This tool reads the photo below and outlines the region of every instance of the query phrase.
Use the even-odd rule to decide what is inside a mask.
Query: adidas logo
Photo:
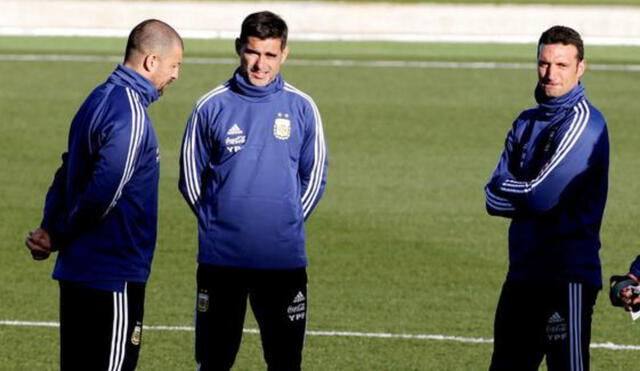
[[[300,290],[293,300],[293,303],[296,304],[305,301],[305,297]]]
[[[548,323],[553,324],[557,323],[564,322],[564,318],[557,312],[556,312],[548,319]]]
[[[227,135],[229,136],[234,135],[239,135],[243,134],[243,132],[238,125],[239,124],[233,124],[233,126],[227,131]]]

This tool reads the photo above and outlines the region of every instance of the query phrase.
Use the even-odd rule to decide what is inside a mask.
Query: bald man
[[[158,144],[146,108],[162,95],[164,88],[178,77],[183,51],[183,40],[172,27],[160,20],[146,20],[135,27],[129,37],[124,60],[107,79],[90,94],[74,117],[69,131],[68,146],[46,197],[43,218],[40,227],[29,233],[25,243],[35,261],[47,259],[52,251],[59,251],[52,277],[59,281],[60,291],[61,370],[135,370],[141,342],[145,288],[156,243],[159,166]]]

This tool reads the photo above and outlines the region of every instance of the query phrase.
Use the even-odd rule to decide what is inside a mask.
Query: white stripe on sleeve
[[[228,84],[219,86],[207,93],[197,101],[196,105],[192,114],[192,119],[186,130],[186,135],[182,149],[184,176],[189,201],[193,206],[198,202],[201,194],[201,187],[195,157],[197,128],[198,122],[198,114],[201,108],[213,97],[229,89]]]
[[[504,198],[495,195],[486,187],[486,202],[494,209],[501,211],[515,211],[515,208],[510,201]]]
[[[124,170],[117,189],[109,206],[103,215],[103,217],[107,215],[116,204],[122,194],[123,188],[133,175],[135,158],[141,141],[144,130],[144,118],[145,120],[144,110],[135,92],[128,88],[126,88],[131,112],[131,133]]]
[[[319,194],[322,182],[326,155],[326,149],[321,117],[318,109],[312,98],[289,84],[285,84],[285,90],[299,95],[309,102],[313,110],[315,125],[314,152],[314,162],[312,168],[310,179],[305,192],[302,196],[302,201],[303,214],[306,219]]]
[[[502,184],[500,190],[511,193],[527,193],[531,191],[543,181],[562,161],[575,145],[589,122],[590,114],[589,107],[584,100],[574,107],[575,115],[569,129],[561,141],[556,152],[552,157],[549,163],[547,164],[536,178],[528,182],[509,179]]]

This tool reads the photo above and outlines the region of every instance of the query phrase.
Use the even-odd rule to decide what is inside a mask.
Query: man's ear
[[[149,54],[144,57],[142,65],[145,71],[152,72],[155,70],[158,64],[157,56],[154,54]]]
[[[284,63],[286,60],[289,54],[289,46],[286,46],[282,52],[282,58],[281,63]]]
[[[242,53],[242,46],[243,46],[241,41],[240,38],[236,38],[235,41],[235,47],[237,55],[240,56]]]
[[[579,79],[583,75],[586,69],[586,64],[587,64],[585,59],[583,59],[583,60],[579,62],[577,68],[577,72],[579,76]]]

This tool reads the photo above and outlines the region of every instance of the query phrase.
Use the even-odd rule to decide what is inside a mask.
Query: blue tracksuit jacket
[[[539,105],[522,113],[515,121],[506,139],[505,148],[494,172],[485,188],[487,209],[490,214],[512,218],[509,230],[509,279],[540,281],[566,281],[588,283],[601,288],[601,269],[599,257],[600,240],[599,233],[607,196],[609,147],[606,123],[601,113],[586,100],[582,84],[578,85],[561,98],[545,99],[536,94]]]
[[[307,266],[305,246],[304,221],[310,214],[323,194],[326,180],[327,156],[321,119],[317,107],[310,97],[283,81],[280,75],[266,87],[251,86],[237,70],[230,80],[201,97],[197,103],[187,124],[182,146],[179,189],[198,218],[199,244],[198,262],[202,264],[264,269],[291,269]]]
[[[92,287],[121,291],[125,281],[145,282],[149,276],[152,257],[156,242],[159,165],[159,153],[157,140],[145,108],[158,98],[158,92],[151,82],[127,67],[119,65],[110,77],[90,94],[74,117],[70,128],[67,152],[62,155],[63,164],[57,171],[46,198],[44,214],[41,226],[50,233],[59,252],[53,274],[54,279],[77,282]]]

